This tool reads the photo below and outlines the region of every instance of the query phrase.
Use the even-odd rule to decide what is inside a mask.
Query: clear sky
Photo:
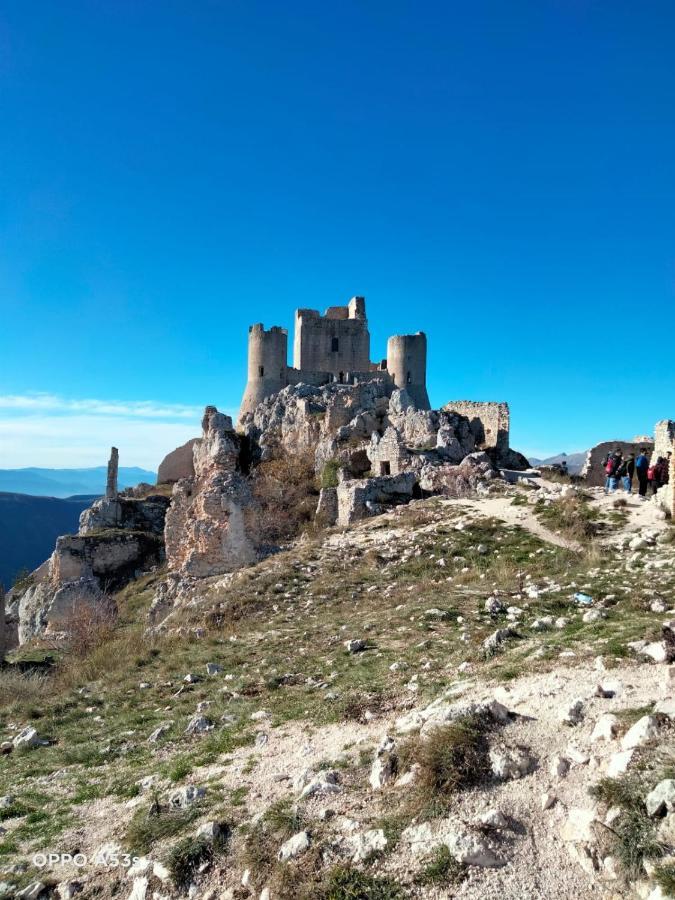
[[[600,440],[650,432],[659,418],[675,417],[675,52],[675,4],[670,0],[536,0],[276,2],[209,0],[2,0],[0,15],[0,467],[91,465],[105,463],[111,442],[120,447],[121,464],[155,466],[165,451],[198,432],[201,407],[209,403],[234,413],[244,386],[248,323],[292,325],[294,308],[336,305],[359,293],[367,297],[374,359],[384,356],[387,334],[426,330],[429,340],[429,390],[433,405],[460,398],[510,401],[513,447],[537,455],[582,449]]]

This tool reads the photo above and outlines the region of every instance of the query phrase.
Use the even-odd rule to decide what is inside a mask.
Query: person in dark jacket
[[[623,489],[626,493],[631,493],[632,489],[632,483],[635,471],[635,459],[634,454],[630,453],[621,463],[617,471],[617,477],[621,478]]]
[[[649,460],[647,456],[645,448],[640,448],[639,454],[635,462],[635,471],[637,476],[639,489],[639,496],[643,499],[646,497],[648,485],[648,478]]]
[[[662,457],[658,457],[657,462],[653,469],[652,488],[654,496],[659,489],[668,482],[668,473],[666,460]]]

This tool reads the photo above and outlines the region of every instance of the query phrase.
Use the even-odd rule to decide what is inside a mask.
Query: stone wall
[[[478,448],[483,449],[493,448],[506,451],[509,447],[509,408],[507,403],[501,402],[475,402],[474,401],[450,401],[443,406],[442,410],[456,413],[468,419]]]
[[[193,451],[194,445],[198,439],[194,438],[167,454],[160,464],[158,469],[157,484],[169,484],[174,483],[183,478],[194,477]]]
[[[660,456],[666,459],[669,453],[672,453],[675,443],[675,422],[667,418],[656,423],[654,433],[654,441],[653,462],[657,461]]]
[[[397,475],[409,468],[411,454],[404,445],[399,434],[396,429],[389,426],[382,437],[376,432],[372,433],[370,445],[367,449],[367,454],[370,461],[372,474],[378,476]]]
[[[397,505],[408,503],[412,498],[417,479],[415,473],[406,473],[395,476],[360,479],[341,480],[336,490],[338,512],[337,525],[343,527],[371,516],[379,514]]]

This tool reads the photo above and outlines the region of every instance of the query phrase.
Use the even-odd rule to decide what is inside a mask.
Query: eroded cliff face
[[[195,477],[181,480],[175,485],[165,524],[165,541],[168,566],[171,571],[198,577],[222,574],[252,563],[256,558],[255,544],[247,529],[245,511],[251,504],[250,489],[239,468],[241,440],[234,431],[231,418],[207,406],[202,424],[202,438],[194,443],[193,454]]]
[[[83,608],[94,610],[109,601],[110,595],[145,571],[162,563],[164,559],[163,531],[165,513],[170,499],[160,496],[134,497],[132,491],[112,499],[103,497],[82,513],[79,534],[60,536],[49,559],[8,593],[6,600],[6,618],[9,647],[45,636],[58,637],[67,627],[69,621]]]

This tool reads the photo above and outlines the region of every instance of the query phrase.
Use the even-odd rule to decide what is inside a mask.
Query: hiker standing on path
[[[632,482],[636,466],[634,454],[631,453],[620,465],[617,471],[617,477],[621,478],[623,489],[626,493],[631,493],[632,489]]]
[[[639,488],[639,497],[644,500],[646,496],[648,485],[648,476],[649,462],[645,448],[640,448],[639,454],[635,462],[635,470],[637,475]]]
[[[612,454],[608,454],[605,463],[606,482],[605,483],[605,493],[613,493],[617,490],[618,477],[617,473],[622,463],[622,455],[621,451],[618,447]]]

